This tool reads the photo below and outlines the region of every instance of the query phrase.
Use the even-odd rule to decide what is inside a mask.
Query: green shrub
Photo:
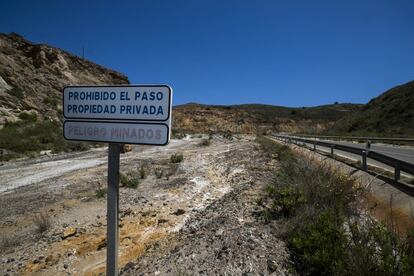
[[[139,179],[130,174],[124,174],[120,173],[120,178],[121,186],[124,187],[133,188],[137,188],[139,183]]]
[[[60,99],[55,96],[51,96],[53,97],[47,97],[43,99],[43,103],[44,103],[49,106],[51,107],[55,107],[59,104],[60,100]]]
[[[20,119],[28,122],[36,122],[37,120],[37,114],[34,112],[21,112],[18,116]]]
[[[402,239],[381,224],[374,220],[365,219],[361,222],[355,214],[358,214],[357,200],[363,192],[352,178],[345,175],[336,169],[315,160],[298,156],[288,148],[278,144],[270,144],[259,137],[258,141],[265,152],[271,151],[277,155],[280,162],[280,169],[275,175],[275,179],[269,186],[267,190],[268,198],[271,202],[271,207],[263,210],[264,220],[277,219],[283,214],[283,220],[279,220],[284,233],[278,233],[287,238],[290,251],[298,273],[305,275],[413,275],[414,267],[414,228],[409,231],[406,238]]]
[[[10,160],[10,159],[22,156],[36,155],[43,150],[52,150],[53,152],[72,151],[80,151],[89,149],[91,144],[86,142],[74,142],[65,140],[62,133],[62,125],[59,121],[39,120],[35,119],[35,116],[30,113],[23,112],[18,116],[23,120],[14,122],[6,122],[5,126],[0,131],[0,149],[6,150],[7,154],[3,154],[0,158],[3,160]]]
[[[106,188],[98,187],[100,188],[96,189],[95,194],[98,199],[100,198],[104,198],[107,192],[107,189]]]
[[[170,162],[173,163],[178,163],[182,162],[183,158],[183,155],[181,154],[172,154],[170,157]]]
[[[278,187],[270,185],[267,189],[269,197],[270,197],[273,203],[272,206],[272,211],[274,215],[281,215],[285,217],[289,217],[293,215],[298,208],[305,202],[305,199],[301,193],[297,188],[293,188],[292,186]]]
[[[344,263],[345,247],[347,240],[345,233],[342,227],[341,220],[336,219],[334,214],[327,212],[321,214],[312,221],[307,221],[303,230],[301,231],[293,231],[289,239],[289,246],[292,252],[297,265],[300,271],[303,271],[310,275],[334,275],[343,273],[345,264]]]
[[[11,95],[20,99],[23,99],[24,97],[24,92],[20,89],[16,87],[13,88],[9,90],[7,90],[7,93]]]

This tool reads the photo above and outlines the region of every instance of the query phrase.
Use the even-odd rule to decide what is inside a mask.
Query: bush
[[[414,268],[414,229],[410,230],[404,240],[400,238],[381,224],[371,219],[361,220],[358,216],[358,204],[357,200],[363,192],[353,179],[332,168],[317,161],[299,157],[288,148],[276,143],[272,145],[259,137],[259,141],[263,150],[270,151],[277,154],[281,167],[267,190],[268,198],[271,202],[271,207],[263,212],[265,220],[278,218],[283,215],[280,229],[284,229],[285,233],[278,233],[287,238],[289,248],[298,273],[308,275],[412,275]]]
[[[37,120],[37,114],[34,112],[21,112],[18,116],[20,119],[28,122],[36,122]]]
[[[107,192],[107,189],[106,188],[98,187],[100,188],[96,189],[95,193],[97,198],[99,199],[100,198],[104,198]]]
[[[160,168],[156,168],[154,172],[157,179],[158,179],[162,178],[164,171]]]
[[[272,208],[272,213],[276,216],[281,215],[285,217],[291,217],[296,211],[306,200],[298,189],[290,186],[280,187],[276,187],[271,185],[267,187],[269,197],[271,198],[273,203]]]
[[[139,183],[139,182],[138,178],[133,176],[134,175],[129,174],[127,175],[120,173],[120,178],[121,186],[124,187],[133,188],[137,188]]]
[[[183,155],[181,154],[172,154],[170,157],[170,162],[173,163],[178,163],[182,162],[183,158]]]
[[[229,131],[228,131],[223,134],[223,138],[227,139],[228,140],[233,140],[233,134]]]
[[[37,234],[42,235],[50,229],[51,225],[49,218],[46,213],[40,213],[34,217],[34,220],[35,230]]]
[[[210,146],[211,142],[211,140],[209,139],[204,139],[200,142],[199,146]]]
[[[145,179],[147,175],[147,173],[144,165],[141,165],[139,172],[140,176],[141,179]]]
[[[60,100],[60,99],[55,96],[51,96],[53,97],[47,97],[43,99],[43,103],[44,103],[49,106],[51,107],[55,107],[59,104]]]
[[[7,93],[13,96],[18,98],[19,99],[23,99],[24,97],[24,92],[20,89],[16,87],[12,88],[11,90],[7,90]]]
[[[23,120],[15,122],[7,122],[4,127],[0,131],[0,149],[6,150],[7,154],[0,156],[1,160],[7,160],[24,155],[36,155],[43,150],[52,150],[53,152],[72,151],[80,151],[90,149],[90,143],[84,142],[73,142],[65,140],[62,134],[62,125],[59,121],[41,120],[43,121],[37,120],[37,116],[27,112],[23,112],[18,116]]]

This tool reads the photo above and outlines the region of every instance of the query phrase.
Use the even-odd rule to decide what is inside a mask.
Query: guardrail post
[[[394,179],[395,181],[399,181],[400,179],[400,165],[398,161],[395,166]]]
[[[313,151],[316,151],[316,142],[314,142],[313,147]]]
[[[334,145],[331,145],[331,156],[333,159],[334,155]]]
[[[367,153],[366,151],[362,151],[362,169],[363,171],[367,171]]]

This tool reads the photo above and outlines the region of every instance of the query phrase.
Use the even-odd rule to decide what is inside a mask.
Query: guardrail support
[[[333,159],[334,155],[334,145],[331,145],[331,156]]]
[[[400,165],[398,161],[395,166],[394,179],[395,181],[399,181],[400,179]]]
[[[362,169],[363,171],[367,171],[367,153],[366,151],[362,151]]]
[[[313,151],[316,151],[316,142],[314,142],[313,147]]]

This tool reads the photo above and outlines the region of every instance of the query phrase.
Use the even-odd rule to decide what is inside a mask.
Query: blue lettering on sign
[[[164,111],[162,106],[158,106],[150,105],[149,106],[145,105],[121,105],[120,108],[120,114],[140,115],[164,115]]]
[[[127,101],[131,100],[130,99],[128,96],[128,92],[126,91],[124,91],[120,93],[120,100]]]
[[[150,100],[151,101],[158,100],[156,101],[161,101],[163,98],[163,93],[161,92],[153,92],[155,91],[149,92],[145,92],[136,91],[135,94],[135,101],[139,100],[146,101]]]

